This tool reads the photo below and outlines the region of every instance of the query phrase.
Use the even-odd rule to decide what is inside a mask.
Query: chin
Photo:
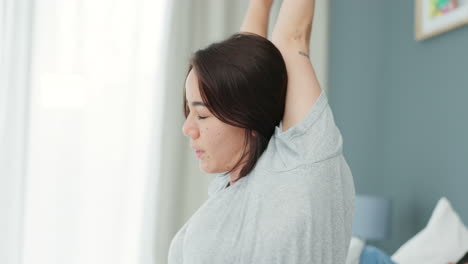
[[[200,169],[204,172],[210,174],[219,173],[228,172],[226,171],[214,168],[208,168],[201,166],[200,165]]]
[[[200,164],[200,170],[206,173],[215,173],[213,169],[208,168],[204,166],[202,165],[204,164]]]
[[[212,170],[202,169],[203,172],[210,174],[218,173],[221,171],[216,170]]]

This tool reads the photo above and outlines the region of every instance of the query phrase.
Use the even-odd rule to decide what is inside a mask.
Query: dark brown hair
[[[192,55],[186,77],[193,67],[197,74],[199,88],[201,97],[207,108],[213,115],[221,121],[236,127],[245,128],[245,138],[243,154],[236,164],[226,175],[238,168],[243,158],[248,155],[247,162],[240,171],[238,180],[252,171],[261,155],[267,147],[269,141],[275,130],[275,126],[279,125],[284,113],[287,84],[287,74],[285,62],[280,52],[272,42],[262,36],[248,32],[234,33],[224,41],[214,43],[203,49],[198,50]],[[183,110],[186,119],[189,111],[186,101],[186,93],[184,88],[183,99]],[[255,136],[251,135],[253,131],[257,132]],[[250,151],[245,152],[248,146]]]

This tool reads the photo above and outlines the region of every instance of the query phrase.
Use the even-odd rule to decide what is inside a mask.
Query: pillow
[[[443,196],[437,204],[426,227],[400,247],[392,256],[392,260],[400,264],[408,264],[421,263],[430,264],[434,263],[438,264],[442,263],[455,262],[463,256],[468,248],[468,230],[464,225],[457,214],[452,208],[450,202]]]
[[[352,237],[350,243],[348,251],[346,260],[346,264],[359,264],[360,260],[360,256],[363,249],[365,245],[365,241],[362,240],[356,237]]]

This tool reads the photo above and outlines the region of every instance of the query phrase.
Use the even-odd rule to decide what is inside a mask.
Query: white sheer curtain
[[[138,263],[143,233],[142,226],[145,186],[151,175],[156,177],[160,132],[163,90],[158,75],[161,70],[162,43],[165,1],[137,0],[75,0],[71,1],[43,0],[35,3],[31,99],[31,120],[29,132],[29,150],[27,171],[24,236],[24,264],[49,263]]]
[[[166,1],[138,0],[73,0],[69,1],[45,0],[35,2],[23,0],[1,0],[1,82],[0,99],[1,157],[0,170],[1,206],[0,263],[16,264],[59,263],[155,263],[150,259],[143,259],[141,251],[147,235],[142,228],[147,183],[157,184],[160,155],[161,122],[164,92],[161,82],[162,56],[166,48],[163,40],[164,32]]]
[[[0,0],[0,263],[15,264],[20,263],[21,258],[23,215],[26,147],[27,147],[26,137],[28,125],[29,93],[29,85],[30,81],[29,72],[30,65],[32,0]]]

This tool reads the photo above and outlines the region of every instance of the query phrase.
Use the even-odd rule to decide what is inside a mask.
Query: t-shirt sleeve
[[[322,92],[305,117],[299,122],[285,131],[282,131],[282,121],[275,127],[274,140],[275,148],[281,160],[285,166],[298,163],[312,163],[334,157],[342,153],[342,137],[340,132],[335,123],[332,111],[329,105],[326,92],[322,90]]]

